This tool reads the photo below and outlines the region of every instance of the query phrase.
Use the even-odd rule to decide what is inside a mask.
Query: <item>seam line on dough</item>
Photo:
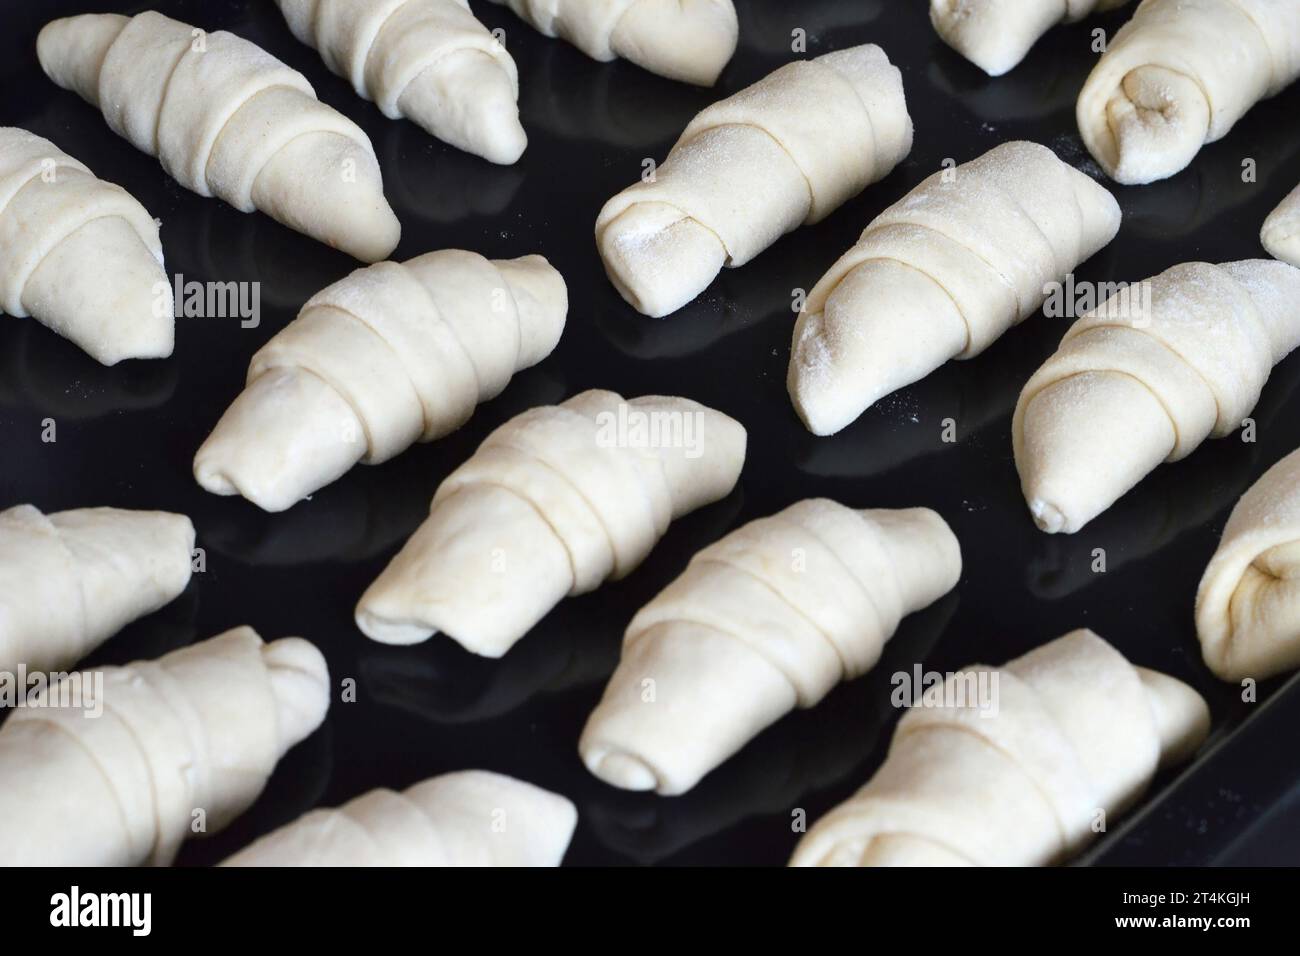
[[[431,311],[446,332],[449,339],[454,342],[462,358],[473,374],[475,383],[475,398],[478,399],[482,392],[482,378],[470,352],[461,341],[452,324],[446,319],[433,294],[423,280],[420,274],[409,268],[406,263],[396,263],[401,267],[420,289]],[[421,402],[421,412],[425,419],[426,431],[430,423],[425,415],[423,399]],[[471,407],[471,417],[475,409]]]
[[[971,321],[957,300],[940,279],[925,270],[894,256],[884,255],[873,255],[857,264],[842,277],[831,294],[836,291],[849,274],[861,266],[874,261],[886,261],[895,263],[913,271],[928,279],[938,287],[952,303],[966,330],[966,344],[955,358],[958,358],[971,347],[974,337],[971,327]],[[1012,296],[1016,295],[1012,288]],[[921,229],[928,229],[922,225]],[[823,307],[822,314],[826,313]],[[829,300],[830,294],[825,299]],[[933,232],[937,230],[927,230]]]
[[[304,92],[293,85],[277,83],[259,89],[251,95],[246,98],[231,112],[213,138],[203,168],[204,185],[211,191],[212,187],[209,172],[214,155],[217,151],[217,147],[233,119],[246,106],[262,94],[270,91],[283,89],[299,93]],[[337,135],[343,135],[332,129],[317,129],[304,131],[296,134],[283,141],[276,150],[268,158],[267,163],[286,147],[303,136],[321,133],[333,133]],[[254,177],[250,186],[250,195],[257,179],[266,167],[265,163]],[[214,197],[218,198],[230,205],[225,199],[212,193]]]

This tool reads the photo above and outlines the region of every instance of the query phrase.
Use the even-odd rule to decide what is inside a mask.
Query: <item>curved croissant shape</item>
[[[331,867],[356,866],[517,867],[554,867],[560,864],[576,826],[577,810],[567,798],[510,777],[484,771],[464,771],[430,778],[399,793],[386,789],[376,789],[338,808],[316,810],[263,837],[223,862],[223,866]]]
[[[1196,601],[1197,628],[1206,664],[1222,679],[1237,682],[1250,678],[1259,680],[1300,667],[1300,450],[1277,462],[1238,502],[1230,517],[1219,546],[1202,579]]]
[[[931,22],[940,36],[948,45],[991,76],[1001,76],[1019,64],[1043,35],[1060,23],[1074,23],[1094,13],[1100,13],[1123,6],[1131,0],[930,0]]]
[[[1073,533],[1102,512],[1162,462],[1184,459],[1208,437],[1221,438],[1238,429],[1254,408],[1273,367],[1300,344],[1300,269],[1270,259],[1220,264],[1186,263],[1126,289],[1074,323],[1053,356],[1032,376],[1020,395],[1012,423],[1013,448],[1026,500],[1037,525],[1044,531]]]
[[[622,57],[651,72],[673,79],[702,86],[712,86],[736,50],[739,30],[737,16],[732,0],[491,0],[510,9],[544,35],[564,39],[595,60],[608,62]]]
[[[429,253],[403,263],[383,262],[357,271],[312,297],[294,320],[252,357],[246,386],[196,454],[193,471],[200,485],[218,495],[240,494],[267,511],[282,511],[341,476],[359,460],[372,465],[391,459],[415,442],[433,441],[465,424],[478,404],[500,394],[515,373],[542,361],[558,344],[568,307],[564,279],[540,256],[491,261],[473,252],[447,250]]]
[[[0,773],[7,783],[0,791],[0,865],[98,866],[167,865],[191,832],[217,832],[254,803],[280,758],[321,724],[328,706],[329,684],[324,658],[314,646],[297,637],[265,644],[252,628],[241,627],[153,660],[66,676],[13,713],[0,729]],[[102,675],[102,691],[90,698]]]
[[[465,0],[276,0],[296,39],[318,50],[329,69],[349,81],[360,96],[376,103],[388,119],[408,118],[442,141],[500,164],[512,164],[520,158],[528,142],[518,114],[518,75],[515,61],[471,11]]]
[[[886,176],[912,149],[912,129],[899,72],[878,46],[865,45],[787,64],[750,87],[705,109],[689,124],[653,178],[627,188],[606,203],[596,222],[596,241],[608,275],[622,296],[640,313],[658,318],[681,308],[706,289],[724,267],[740,267],[799,225],[818,222],[872,183]]]
[[[159,358],[171,355],[174,344],[174,310],[171,288],[165,272],[158,225],[141,204],[121,187],[96,178],[87,167],[44,138],[18,128],[0,126],[0,311],[20,318],[30,315],[107,366],[129,358]]]
[[[1078,852],[1095,834],[1094,826],[1126,811],[1141,796],[1157,769],[1185,761],[1200,745],[1209,730],[1208,706],[1194,690],[1170,676],[1131,665],[1117,650],[1091,631],[1080,629],[1040,647],[997,670],[980,664],[950,676],[901,718],[884,764],[860,791],[817,822],[798,844],[791,861],[792,866],[1035,866],[1062,862]]]
[[[628,401],[613,392],[590,389],[557,406],[537,407],[513,418],[489,435],[470,459],[448,476],[435,493],[430,516],[362,597],[355,614],[359,628],[371,638],[391,645],[417,643],[441,630],[475,654],[499,658],[564,597],[591,592],[607,579],[620,579],[641,563],[674,519],[729,495],[739,477],[746,451],[746,429],[728,416],[686,399],[655,396]]]
[[[1122,184],[1145,184],[1171,176],[1186,168],[1204,145],[1221,139],[1254,104],[1279,92],[1300,76],[1300,4],[1286,0],[1144,0],[1128,23],[1115,35],[1081,91],[1077,104],[1077,119],[1083,142],[1108,175]]]
[[[344,116],[318,101],[306,78],[250,42],[223,30],[210,34],[150,10],[135,16],[88,14],[51,21],[40,32],[36,49],[43,69],[52,80],[101,109],[110,127],[144,152],[158,157],[169,176],[201,196],[217,196],[244,213],[259,209],[285,225],[370,263],[385,258],[399,242],[400,226],[383,195],[381,174],[371,143],[363,131]]]
[[[875,219],[811,292],[795,326],[787,386],[798,415],[815,435],[830,435],[846,427],[883,396],[920,379],[950,359],[969,359],[979,354],[1013,326],[1039,310],[1051,282],[1061,283],[1073,269],[1109,243],[1118,231],[1122,212],[1111,194],[1044,147],[1028,142],[1009,142],[964,165],[934,174]]]
[[[940,516],[927,509],[857,511],[826,499],[808,499],[770,517],[751,522],[695,555],[685,572],[633,617],[625,635],[622,659],[580,739],[579,750],[589,771],[614,786],[675,796],[687,791],[764,729],[793,708],[815,706],[838,682],[859,677],[873,667],[903,616],[931,604],[956,585],[962,569],[958,541]]]
[[[80,660],[132,621],[165,606],[185,590],[190,578],[195,531],[187,516],[162,512],[94,508],[65,511],[47,516],[31,505],[19,505],[0,512],[0,672],[15,672],[20,665],[33,672],[61,671]]]
[[[1296,187],[1267,218],[1261,231],[1261,242],[1271,256],[1292,265],[1300,267],[1300,187]]]

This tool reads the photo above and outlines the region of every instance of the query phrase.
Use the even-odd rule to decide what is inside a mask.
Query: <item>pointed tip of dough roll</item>
[[[734,55],[739,37],[738,19],[732,0],[640,0],[631,4],[619,21],[609,43],[617,54],[649,71],[671,79],[711,88]]]
[[[527,146],[527,136],[520,122],[515,81],[494,58],[480,50],[466,49],[443,57],[422,71],[403,91],[398,101],[400,111],[432,135],[460,149],[482,157],[496,164],[511,165],[519,160]]]
[[[310,642],[298,637],[288,637],[263,645],[262,651],[276,705],[281,755],[311,734],[323,721],[329,706],[330,688],[328,668],[323,654]]]
[[[51,80],[61,87],[75,92],[90,103],[98,106],[98,90],[101,67],[109,47],[129,21],[129,17],[116,14],[85,14],[52,20],[42,28],[37,37],[37,56],[43,70]]]
[[[1020,63],[1045,32],[1064,17],[1065,12],[1059,5],[1047,3],[1023,3],[1017,0],[931,0],[931,22],[942,39],[965,58],[992,77],[1002,76]]]
[[[1162,673],[1137,666],[1136,670],[1148,695],[1161,747],[1160,767],[1176,765],[1185,761],[1199,748],[1209,734],[1210,716],[1208,706],[1200,694],[1183,682]]]
[[[568,290],[563,276],[542,255],[530,255],[511,260],[496,260],[494,264],[508,283],[518,308],[521,338],[518,370],[533,366],[551,354],[559,342],[566,324],[568,308]]]
[[[871,521],[881,533],[899,584],[906,614],[928,606],[950,591],[960,580],[963,564],[959,541],[943,517],[931,509],[918,507],[903,509],[863,509],[858,513]]]
[[[354,139],[331,131],[296,137],[277,152],[257,175],[251,195],[257,208],[284,224],[370,264],[387,258],[400,241],[401,226],[384,195],[381,172],[375,157]]]
[[[102,364],[110,366],[124,359],[164,358],[173,354],[175,321],[172,289],[163,268],[129,223],[119,216],[106,216],[86,222],[53,248],[31,275],[23,291],[24,308],[40,321],[77,345]]]
[[[725,265],[728,257],[724,246],[715,233],[670,205],[656,202],[635,202],[606,224],[597,237],[600,254],[611,282],[627,302],[642,315],[659,318],[679,310],[705,291]]]
[[[799,416],[811,433],[821,436],[835,434],[852,423],[876,402],[900,388],[919,380],[962,351],[968,339],[965,323],[952,300],[935,281],[923,273],[889,258],[865,261],[846,275],[826,300],[823,312],[801,313],[795,325],[787,381],[788,392]]]
[[[1138,380],[1119,372],[1084,372],[1055,382],[1030,397],[1017,412],[1019,440],[1014,451],[1025,497],[1037,526],[1048,533],[1074,533],[1100,514],[1167,458],[1175,446],[1175,431],[1160,401]]]
[[[650,414],[661,413],[667,418],[681,416],[682,425],[680,446],[658,449],[672,500],[674,519],[726,497],[734,488],[741,474],[747,451],[748,432],[741,423],[722,412],[684,398],[665,396],[644,396],[629,403],[636,409]]]

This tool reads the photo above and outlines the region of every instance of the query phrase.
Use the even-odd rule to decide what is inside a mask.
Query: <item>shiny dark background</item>
[[[600,65],[481,0],[472,6],[489,27],[503,27],[521,73],[521,108],[531,146],[517,167],[496,167],[437,142],[411,123],[388,121],[294,39],[271,0],[158,0],[157,9],[210,30],[227,28],[259,44],[310,77],[321,99],[358,122],[373,139],[404,235],[393,259],[454,246],[501,258],[541,251],[567,277],[572,305],[565,337],[551,359],[520,376],[458,433],[376,468],[361,467],[285,514],[270,517],[241,499],[209,496],[190,477],[191,456],[241,385],[249,357],[316,291],[359,264],[272,221],[187,192],[107,127],[98,111],[44,78],[33,48],[45,20],[79,12],[144,10],[92,0],[0,4],[0,124],[30,128],[129,190],[161,221],[168,271],[196,280],[260,282],[262,325],[242,330],[237,319],[179,319],[173,358],[104,368],[32,320],[0,317],[0,507],[29,501],[48,511],[95,505],[176,510],[192,516],[209,565],[175,604],[132,626],[91,658],[100,664],[154,655],[246,622],[269,638],[300,633],[325,650],[335,682],[355,678],[359,700],[333,704],[325,725],[284,760],[260,802],[228,831],[187,845],[180,863],[209,864],[315,805],[335,805],[378,785],[401,788],[433,774],[476,766],[508,773],[569,795],[581,812],[568,863],[783,864],[795,843],[790,813],[801,807],[814,819],[855,790],[883,759],[893,721],[888,676],[917,662],[941,671],[978,661],[999,663],[1080,625],[1096,629],[1134,661],[1186,678],[1211,701],[1216,733],[1191,771],[1160,778],[1143,810],[1113,829],[1086,858],[1101,863],[1300,863],[1299,685],[1266,684],[1250,706],[1202,666],[1192,620],[1193,593],[1234,501],[1273,463],[1300,445],[1300,356],[1278,366],[1257,410],[1258,443],[1218,440],[1156,474],[1077,536],[1052,538],[1035,530],[1020,495],[1008,431],[1019,387],[1057,344],[1066,320],[1031,319],[973,362],[953,364],[882,402],[837,437],[816,440],[797,421],[785,393],[793,289],[809,289],[870,220],[949,158],[963,162],[1010,138],[1034,139],[1096,176],[1074,126],[1074,98],[1092,63],[1091,29],[1119,27],[1124,11],[1051,33],[1012,75],[991,81],[936,39],[921,0],[739,0],[742,45],[714,91],[679,85],[623,63]],[[704,545],[744,522],[817,494],[859,507],[929,505],[945,516],[961,539],[967,568],[956,592],[903,624],[876,671],[772,728],[688,795],[672,799],[618,792],[587,775],[576,754],[576,737],[616,661],[623,625]],[[370,643],[352,625],[353,603],[425,514],[433,489],[494,427],[522,410],[592,388],[685,395],[735,415],[750,429],[750,458],[734,495],[675,524],[647,562],[627,580],[562,605],[499,663],[475,658],[445,638],[407,649]],[[806,30],[809,56],[864,42],[880,43],[902,71],[917,138],[911,156],[891,175],[817,226],[793,233],[745,268],[726,272],[699,301],[663,321],[642,318],[605,281],[591,233],[601,203],[638,176],[644,157],[662,158],[693,113],[789,61],[793,28]],[[1260,257],[1259,225],[1300,176],[1300,85],[1261,105],[1175,179],[1143,188],[1113,187],[1126,215],[1120,238],[1077,272],[1080,280],[1140,280],[1181,261]],[[944,418],[957,421],[958,444],[939,441]],[[1091,573],[1092,550],[1106,549],[1108,573]],[[57,443],[40,442],[44,418],[57,421]],[[1242,182],[1244,160],[1256,161],[1257,182]]]

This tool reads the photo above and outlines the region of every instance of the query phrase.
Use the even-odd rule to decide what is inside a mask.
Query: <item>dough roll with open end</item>
[[[1044,531],[1074,533],[1100,514],[1161,463],[1182,460],[1208,438],[1221,438],[1240,428],[1255,406],[1274,366],[1300,344],[1300,270],[1270,259],[1218,264],[1186,263],[1125,289],[1071,325],[1056,353],[1032,376],[1021,392],[1012,421],[1013,450],[1025,497],[1036,524]]]
[[[1109,192],[1041,146],[1030,142],[1006,142],[967,164],[935,173],[870,223],[859,240],[813,288],[795,324],[787,386],[798,416],[815,435],[830,435],[847,426],[880,398],[922,378],[950,359],[969,359],[981,353],[1011,327],[1039,311],[1051,283],[1057,283],[1110,242],[1120,229],[1121,209]]]
[[[124,359],[168,357],[174,347],[174,307],[170,282],[164,270],[158,224],[135,198],[117,185],[96,178],[86,166],[45,139],[20,128],[0,127],[0,312],[17,317],[30,316],[78,346],[96,360],[109,367]]]
[[[534,255],[512,260],[489,260],[473,252],[444,249],[402,263],[382,262],[356,271],[311,297],[294,321],[277,334],[252,358],[246,385],[196,454],[193,471],[200,486],[218,495],[240,494],[267,511],[282,511],[343,475],[359,460],[372,465],[391,459],[414,443],[440,439],[465,423],[479,403],[499,395],[516,372],[541,362],[556,347],[566,322],[567,292],[563,278],[543,257]]]
[[[355,614],[359,628],[372,639],[391,644],[417,644],[440,630],[475,654],[500,658],[564,597],[593,591],[607,579],[620,579],[639,565],[675,519],[730,494],[739,477],[746,451],[746,429],[722,413],[683,398],[650,396],[629,401],[614,392],[590,389],[557,406],[536,407],[517,416],[490,433],[471,458],[447,477],[434,495],[430,515],[362,597]]]
[[[32,505],[19,505],[0,512],[0,672],[14,673],[21,664],[30,672],[47,673],[67,669],[133,621],[168,604],[184,591],[190,580],[195,531],[187,516],[163,512],[91,507],[45,515]]]
[[[609,62],[621,57],[651,72],[673,79],[701,86],[712,86],[734,54],[739,34],[738,19],[732,0],[491,0],[510,9],[544,35],[564,39],[595,60]]]
[[[1300,668],[1300,450],[1272,466],[1234,507],[1217,550],[1203,575],[1196,601],[1196,625],[1206,663],[1217,676],[1236,683],[1248,678],[1259,680]]]
[[[1095,13],[1101,13],[1127,4],[1131,0],[930,0],[931,22],[940,36],[948,45],[991,76],[1001,76],[1019,64],[1043,35],[1059,24],[1077,22]]]
[[[625,634],[622,658],[582,735],[578,748],[590,772],[616,787],[681,795],[789,710],[814,706],[841,681],[857,678],[873,667],[904,616],[929,605],[956,586],[962,569],[959,542],[941,517],[929,509],[855,510],[826,499],[809,499],[746,525],[696,554],[683,574],[635,615]]]
[[[463,771],[430,778],[399,793],[386,789],[375,789],[337,808],[315,810],[261,838],[223,862],[221,866],[292,867],[403,866],[461,867],[554,867],[560,864],[576,826],[577,810],[567,798],[504,775],[482,771]]]
[[[1144,184],[1169,177],[1186,168],[1204,145],[1222,139],[1256,102],[1276,94],[1300,77],[1300,4],[1292,0],[1143,0],[1130,21],[1116,33],[1082,89],[1077,102],[1077,122],[1085,145],[1110,177],[1123,184]]]
[[[706,289],[724,267],[740,267],[798,226],[819,222],[870,184],[885,177],[911,151],[912,125],[906,106],[901,75],[878,46],[864,45],[785,65],[748,88],[703,110],[687,127],[653,177],[625,189],[606,203],[596,222],[596,242],[608,275],[622,296],[640,313],[658,318],[680,309]]]
[[[1268,253],[1275,258],[1300,268],[1300,187],[1296,187],[1266,219],[1261,232],[1261,242]]]
[[[180,184],[204,197],[217,196],[244,213],[260,210],[285,225],[369,263],[385,258],[397,244],[401,227],[383,195],[380,169],[370,139],[355,123],[319,101],[306,78],[254,44],[224,30],[209,34],[151,10],[132,17],[113,14],[88,14],[50,21],[40,32],[36,48],[42,68],[53,81],[101,109],[111,129],[145,152],[158,157],[165,171]]]
[[[297,637],[265,644],[252,628],[240,627],[157,659],[70,675],[41,692],[38,702],[15,710],[0,728],[0,865],[99,866],[168,865],[191,832],[215,833],[256,801],[280,758],[321,724],[329,703],[329,681],[324,658],[313,645]],[[88,701],[101,675],[103,691]]]
[[[349,81],[360,96],[375,103],[389,119],[408,118],[442,141],[500,164],[514,164],[522,154],[528,141],[518,118],[518,70],[512,57],[470,10],[467,0],[276,0],[297,40],[315,48],[331,71]]]
[[[1035,866],[1061,863],[1077,853],[1095,836],[1098,824],[1108,827],[1140,798],[1158,769],[1186,761],[1205,739],[1209,729],[1208,707],[1194,690],[1170,676],[1130,664],[1115,648],[1089,630],[1078,630],[1042,646],[998,669],[979,664],[950,676],[901,718],[884,762],[862,790],[817,821],[797,845],[791,866]]]

